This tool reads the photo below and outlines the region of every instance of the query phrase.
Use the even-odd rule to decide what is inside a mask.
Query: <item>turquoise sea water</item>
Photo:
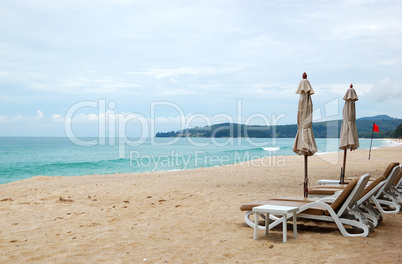
[[[204,167],[221,166],[268,156],[295,155],[292,150],[294,138],[285,139],[223,138],[218,139],[210,138],[155,138],[143,140],[135,139],[130,140],[117,138],[112,140],[108,139],[101,140],[94,146],[83,146],[75,144],[67,138],[60,138],[50,137],[46,138],[26,137],[1,137],[0,142],[0,184],[28,178],[39,175],[54,176],[70,176],[96,174],[105,174],[135,172],[180,170]],[[339,139],[316,139],[318,150],[317,154],[338,151]],[[360,139],[360,149],[368,149],[370,145],[370,139]],[[379,147],[388,145],[386,140],[373,140],[373,147]]]

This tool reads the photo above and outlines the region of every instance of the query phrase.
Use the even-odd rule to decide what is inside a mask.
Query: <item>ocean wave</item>
[[[280,147],[263,147],[262,149],[266,151],[279,151],[280,149]]]
[[[98,166],[99,164],[114,163],[120,163],[125,161],[129,161],[129,159],[124,158],[121,158],[117,159],[110,159],[104,160],[86,161],[82,161],[62,162],[57,162],[49,164],[44,164],[40,166],[56,166],[54,167],[62,166],[62,167],[66,166],[81,167],[94,166]]]
[[[383,146],[388,147],[393,147],[397,146],[402,145],[402,142],[398,140],[392,139],[386,139],[382,140],[382,142]]]
[[[81,173],[82,170],[96,170],[108,164],[112,166],[117,163],[117,164],[127,162],[130,160],[126,159],[118,158],[120,159],[101,160],[93,161],[74,161],[68,162],[62,161],[50,163],[18,163],[13,166],[3,167],[2,172],[6,175],[13,175],[17,174],[24,175],[48,175],[53,176],[58,175],[62,176],[69,175],[76,175],[89,174],[87,173]]]
[[[337,152],[339,151],[335,151],[321,152],[319,151],[314,154],[315,155],[321,155],[333,153]]]
[[[231,153],[240,152],[255,151],[261,151],[265,149],[261,147],[255,147],[253,148],[240,149],[236,149],[221,151],[224,153]],[[211,152],[214,153],[218,153],[216,152]]]
[[[278,146],[274,146],[276,147],[258,147],[243,149],[235,149],[222,151],[222,153],[238,153],[251,152],[249,151],[256,152],[275,152],[280,150],[282,148]],[[286,149],[288,147],[283,147],[283,149]]]

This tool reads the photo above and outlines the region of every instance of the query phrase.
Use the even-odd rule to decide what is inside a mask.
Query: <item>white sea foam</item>
[[[321,155],[333,153],[338,152],[336,151],[322,152],[319,151],[314,154],[315,155]]]
[[[280,149],[280,147],[264,147],[262,148],[266,151],[279,151]]]
[[[392,139],[387,139],[383,140],[383,145],[386,147],[393,147],[397,146],[402,145],[402,141],[400,141]]]

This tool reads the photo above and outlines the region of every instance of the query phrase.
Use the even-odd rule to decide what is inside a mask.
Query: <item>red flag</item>
[[[381,132],[379,130],[379,126],[374,123],[373,124],[373,131],[376,132]]]

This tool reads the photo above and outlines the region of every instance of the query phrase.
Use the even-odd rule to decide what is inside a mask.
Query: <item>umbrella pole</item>
[[[343,166],[341,171],[341,175],[340,184],[344,184],[345,171],[346,163],[347,149],[344,150]]]
[[[305,155],[304,155],[304,165],[305,169],[304,174],[304,197],[308,197],[308,170],[307,163],[308,165],[307,158],[309,156]]]

